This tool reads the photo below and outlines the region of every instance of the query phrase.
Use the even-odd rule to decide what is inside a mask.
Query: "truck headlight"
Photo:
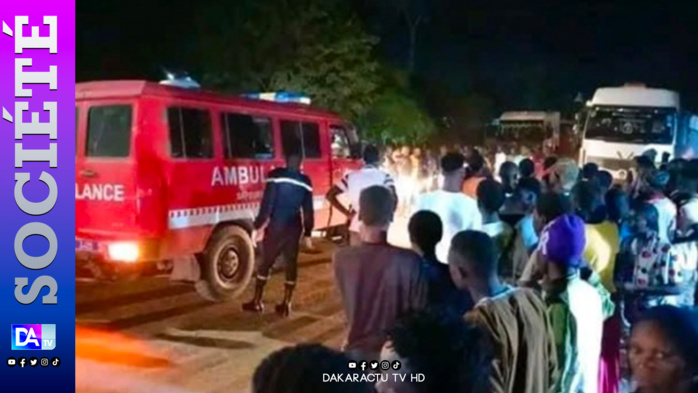
[[[137,261],[139,257],[139,248],[137,242],[117,242],[109,244],[107,250],[109,259],[116,262],[121,262],[132,263]]]

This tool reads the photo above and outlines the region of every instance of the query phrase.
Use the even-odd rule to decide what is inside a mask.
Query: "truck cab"
[[[680,153],[677,148],[684,137],[681,118],[679,94],[673,91],[663,89],[649,88],[641,84],[627,84],[621,87],[607,87],[597,89],[591,101],[587,102],[583,115],[579,117],[583,141],[579,160],[582,164],[593,162],[612,173],[616,179],[622,180],[626,178],[633,164],[633,158],[651,149],[656,152],[656,164],[659,164],[663,156],[667,154],[672,157],[677,157]]]
[[[518,147],[524,146],[532,150],[543,149],[546,144],[550,149],[555,150],[559,142],[560,126],[560,112],[528,111],[513,111],[511,112],[504,112],[496,122],[497,126],[494,130],[494,135],[491,142],[501,146],[507,150]]]

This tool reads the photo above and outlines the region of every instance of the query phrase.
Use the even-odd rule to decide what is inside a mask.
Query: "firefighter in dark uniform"
[[[278,168],[273,170],[267,175],[266,184],[259,213],[254,223],[254,227],[256,232],[265,231],[261,249],[262,261],[258,268],[254,297],[251,301],[243,304],[243,311],[261,312],[265,309],[262,301],[264,288],[270,276],[270,271],[276,260],[280,255],[285,258],[286,270],[285,292],[283,302],[276,306],[276,312],[282,316],[288,316],[290,312],[290,305],[297,278],[297,262],[301,237],[310,237],[314,223],[314,219],[312,185],[309,177],[300,172],[302,158],[299,152],[286,155],[286,168]]]

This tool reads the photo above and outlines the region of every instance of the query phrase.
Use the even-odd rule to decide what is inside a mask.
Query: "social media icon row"
[[[383,360],[379,363],[378,361],[370,361],[372,362],[363,361],[359,362],[351,361],[347,364],[349,369],[356,369],[360,367],[362,371],[366,371],[369,366],[371,370],[375,371],[379,369],[386,371],[392,368],[394,370],[399,370],[401,367],[401,363],[398,361],[391,362]]]
[[[18,365],[22,368],[25,368],[27,365],[31,367],[37,367],[39,364],[43,367],[48,367],[50,363],[54,367],[58,367],[60,364],[60,360],[57,356],[50,360],[46,357],[39,359],[32,357],[28,359],[24,357],[17,359],[11,357],[7,359],[7,365],[10,367],[14,367]]]

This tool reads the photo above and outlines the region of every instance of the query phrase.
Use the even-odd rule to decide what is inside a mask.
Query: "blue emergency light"
[[[169,71],[165,69],[163,69],[166,79],[159,81],[161,85],[173,86],[182,88],[187,89],[200,89],[200,84],[191,78],[187,73],[183,72],[178,73]]]
[[[278,92],[272,92],[254,93],[244,94],[243,96],[247,98],[261,100],[283,103],[299,103],[309,105],[312,103],[310,97],[304,95],[299,93],[280,91]]]

